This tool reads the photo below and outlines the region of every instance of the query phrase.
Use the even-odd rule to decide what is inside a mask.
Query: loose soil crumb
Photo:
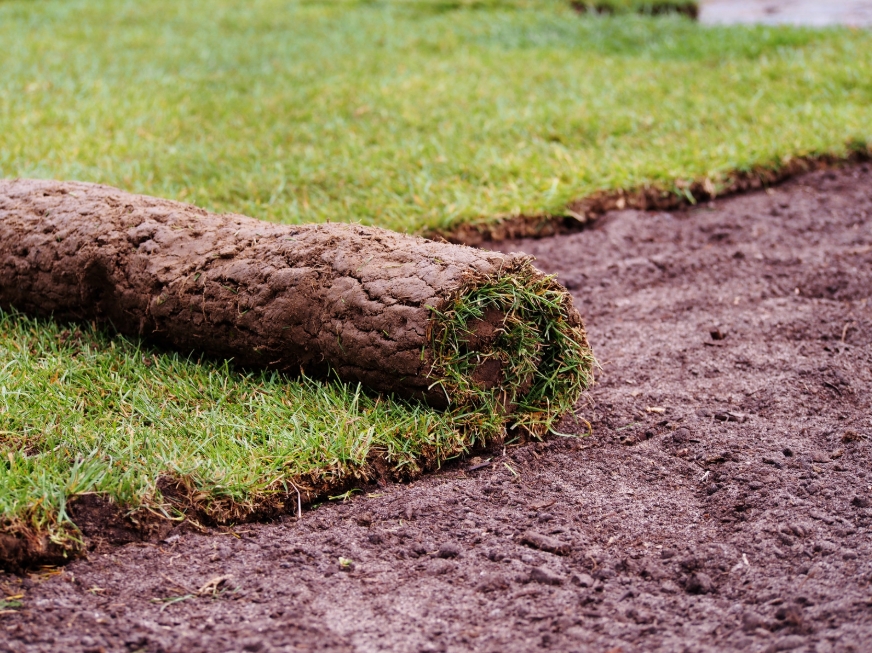
[[[863,165],[805,175],[776,188],[677,213],[610,212],[587,231],[546,240],[504,243],[504,251],[526,250],[574,290],[602,367],[598,385],[561,431],[593,434],[585,438],[564,437],[487,452],[410,485],[389,485],[272,524],[248,525],[223,534],[179,527],[158,541],[96,546],[88,559],[23,577],[0,575],[2,597],[24,594],[22,607],[0,615],[0,651],[540,651],[864,651],[872,639],[872,453],[872,304],[872,167]]]

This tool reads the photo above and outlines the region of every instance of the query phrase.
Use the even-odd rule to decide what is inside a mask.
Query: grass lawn
[[[844,152],[848,141],[872,141],[872,35],[865,31],[746,27],[705,28],[683,17],[580,16],[562,0],[309,2],[273,0],[191,2],[80,0],[11,0],[0,5],[0,174],[99,181],[133,191],[189,201],[210,208],[288,222],[357,221],[413,232],[510,214],[561,213],[568,202],[602,189],[629,188],[653,183],[672,188],[676,180],[710,178],[715,185],[729,173],[817,152]]]
[[[753,27],[705,28],[681,16],[581,15],[559,0],[190,1],[6,0],[0,8],[0,175],[85,180],[283,222],[356,221],[419,233],[513,215],[562,215],[568,203],[599,191],[654,185],[678,194],[690,179],[718,188],[733,172],[783,165],[793,157],[846,152],[872,143],[872,35],[864,31]],[[384,453],[398,469],[412,471],[460,452],[471,439],[448,414],[364,394],[347,385],[239,374],[220,364],[190,362],[86,330],[76,337],[62,336],[63,328],[6,314],[0,321],[0,530],[41,531],[68,538],[63,506],[72,494],[103,491],[125,504],[160,505],[156,479],[164,473],[188,480],[214,519],[236,519],[288,493],[290,480],[309,474],[330,481],[364,475],[369,454]]]

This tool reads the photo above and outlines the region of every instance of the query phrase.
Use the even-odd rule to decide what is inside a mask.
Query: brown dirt
[[[345,503],[328,503],[296,520],[243,526],[226,533],[176,529],[159,541],[100,547],[60,571],[0,577],[0,592],[24,595],[22,609],[0,616],[0,651],[539,651],[868,651],[872,635],[872,420],[872,167],[858,166],[802,176],[768,193],[758,192],[679,213],[610,212],[587,231],[548,240],[505,243],[503,249],[529,251],[575,290],[602,366],[598,384],[563,431],[594,429],[587,439],[562,438],[500,449],[408,485],[384,485]]]
[[[323,377],[332,369],[343,380],[362,383],[375,390],[422,398],[435,405],[445,404],[444,392],[431,375],[433,359],[429,335],[433,319],[432,307],[443,309],[470,280],[514,273],[529,265],[525,259],[356,225],[336,224],[291,226],[266,223],[240,215],[215,215],[189,205],[132,194],[97,184],[32,180],[0,180],[0,308],[14,307],[33,315],[109,324],[123,334],[139,336],[185,352],[202,352],[246,366],[271,367]],[[567,307],[572,323],[581,325],[576,312]]]

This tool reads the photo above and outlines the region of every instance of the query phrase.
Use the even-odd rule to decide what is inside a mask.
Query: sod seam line
[[[450,230],[432,230],[425,233],[428,237],[444,239],[448,242],[479,247],[487,243],[520,238],[541,238],[580,231],[608,211],[629,209],[645,211],[683,210],[703,202],[721,199],[778,185],[807,172],[872,160],[872,145],[862,142],[850,141],[845,154],[825,153],[791,157],[776,164],[761,164],[749,170],[736,170],[714,179],[708,177],[691,180],[674,180],[671,185],[653,184],[635,188],[604,190],[570,202],[561,214],[497,216],[478,221],[474,220]]]

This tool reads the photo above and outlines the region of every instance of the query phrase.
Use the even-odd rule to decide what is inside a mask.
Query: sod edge
[[[608,211],[630,209],[644,211],[684,210],[703,202],[759,190],[780,184],[800,174],[872,160],[872,146],[865,143],[850,143],[846,153],[825,153],[791,157],[777,164],[760,164],[748,170],[736,170],[715,181],[708,177],[691,180],[676,180],[670,185],[653,184],[627,189],[612,189],[599,191],[570,203],[560,215],[531,215],[499,216],[478,221],[473,220],[451,229],[429,231],[426,236],[453,243],[479,247],[487,243],[520,238],[540,238],[575,232],[583,229]]]

